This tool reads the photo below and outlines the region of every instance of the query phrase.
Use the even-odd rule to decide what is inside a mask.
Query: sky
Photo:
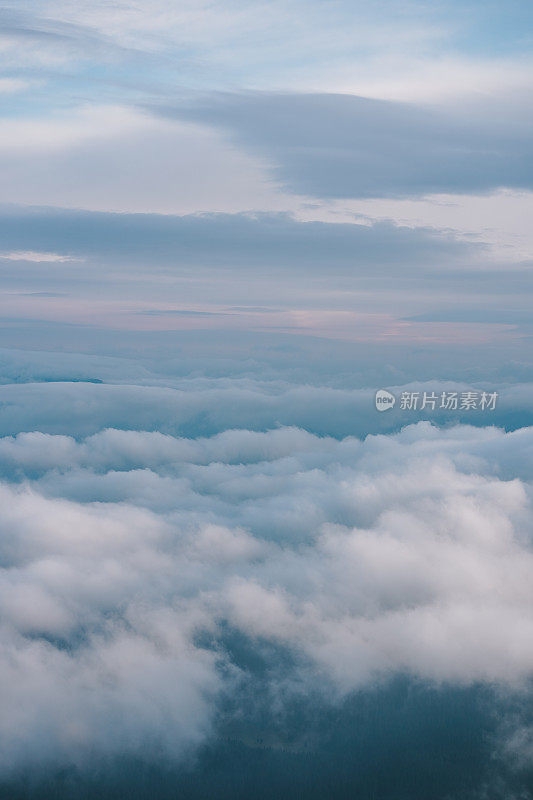
[[[364,800],[525,800],[533,796],[532,423],[533,6],[525,0],[376,0],[226,0],[69,0],[0,0],[0,693],[0,799],[138,798],[360,797]],[[394,407],[378,409],[377,390],[393,395]]]

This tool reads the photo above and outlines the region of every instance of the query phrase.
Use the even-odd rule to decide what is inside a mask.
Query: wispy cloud
[[[20,79],[14,78],[0,78],[0,93],[7,94],[17,93],[25,89],[30,85],[25,81]]]
[[[42,252],[30,250],[15,250],[8,252],[0,252],[0,260],[7,261],[17,261],[35,263],[45,262],[48,263],[62,263],[75,262],[83,260],[82,258],[53,252]]]

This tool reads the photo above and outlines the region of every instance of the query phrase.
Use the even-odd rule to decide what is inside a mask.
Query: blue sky
[[[320,73],[326,78],[338,66],[349,72],[362,70],[377,57],[387,69],[389,58],[406,65],[420,59],[428,65],[444,60],[489,67],[500,62],[509,67],[530,55],[531,8],[519,0],[503,4],[496,2],[435,3],[399,2],[395,0],[369,4],[360,2],[280,2],[176,3],[115,4],[78,2],[75,6],[62,2],[2,4],[5,17],[6,74],[16,80],[35,79],[35,66],[43,66],[37,76],[49,86],[49,102],[55,95],[57,104],[91,91],[100,97],[103,86],[110,92],[141,91],[149,93],[222,88],[285,88],[299,81],[310,89]],[[9,46],[16,41],[19,56],[14,58]]]

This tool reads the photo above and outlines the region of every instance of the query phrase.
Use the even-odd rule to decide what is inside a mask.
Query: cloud
[[[107,82],[115,90],[121,67],[142,80],[140,88],[150,80],[176,90],[162,74],[161,66],[172,77],[198,85],[239,81],[267,82],[287,79],[287,69],[299,76],[304,65],[313,70],[313,75],[321,75],[314,62],[325,70],[340,61],[359,64],[384,48],[399,54],[406,47],[427,46],[444,38],[441,23],[431,14],[387,7],[388,25],[384,25],[380,14],[361,2],[340,3],[334,8],[325,9],[319,2],[307,2],[304,14],[301,0],[286,2],[228,2],[223,11],[209,2],[182,2],[178,5],[152,0],[140,6],[130,1],[111,7],[102,2],[79,2],[74,9],[69,3],[48,0],[45,14],[39,3],[27,3],[24,8],[9,1],[5,9],[5,35],[8,42],[30,40],[33,45],[31,51],[18,54],[18,63],[66,63],[79,70],[86,79],[91,77],[83,68],[87,62],[109,63],[115,68]],[[361,42],[363,52],[354,58],[354,42]],[[122,88],[131,91],[130,81],[121,80]],[[7,55],[14,57],[10,47]],[[315,58],[308,59],[311,50]]]
[[[102,140],[106,141],[121,140],[129,134],[149,131],[157,126],[150,116],[119,106],[104,105],[80,107],[69,114],[50,118],[32,119],[29,123],[27,119],[9,118],[4,121],[0,138],[0,151],[14,158],[22,156],[27,159],[36,154],[46,154],[50,156],[58,152],[62,154],[87,143],[96,143]]]
[[[377,797],[381,800],[523,797],[530,791],[533,688],[533,440],[529,254],[523,208],[532,199],[530,58],[524,34],[532,13],[520,0],[427,3],[293,0],[192,0],[7,2],[0,37],[4,118],[0,134],[0,167],[8,205],[0,208],[2,342],[0,365],[0,798],[145,797],[158,798]],[[375,409],[376,388],[400,392],[496,391],[495,411]]]
[[[0,93],[4,94],[9,94],[19,92],[27,88],[28,84],[24,81],[20,79],[12,78],[2,78],[0,81]]]
[[[412,228],[397,226],[390,222],[377,222],[373,225],[353,223],[300,222],[287,214],[193,214],[182,216],[151,214],[118,214],[60,209],[23,209],[6,207],[0,219],[2,240],[16,251],[23,242],[40,253],[66,244],[75,255],[113,258],[114,263],[145,263],[150,258],[162,265],[188,265],[228,267],[269,265],[283,269],[323,267],[327,264],[347,269],[358,264],[362,269],[367,263],[373,271],[377,266],[418,264],[427,268],[455,261],[460,263],[469,257],[480,259],[486,253],[482,245],[454,237],[451,232],[441,232],[433,228]]]
[[[484,193],[502,188],[531,189],[533,185],[532,162],[528,132],[531,107],[528,95],[518,93],[465,104],[450,104],[442,108],[379,100],[339,94],[266,93],[216,95],[184,112],[177,109],[165,112],[225,129],[242,146],[270,160],[273,175],[290,191],[321,198],[361,198],[418,196],[436,193]]]
[[[429,7],[425,4],[341,2],[331,5],[301,0],[228,2],[222,10],[207,2],[180,2],[179,6],[152,0],[141,7],[128,1],[111,7],[99,2],[70,4],[48,0],[45,13],[39,3],[4,4],[4,59],[11,68],[27,69],[46,66],[45,78],[52,84],[49,94],[52,103],[73,94],[61,79],[67,69],[93,97],[100,98],[102,86],[113,96],[175,95],[176,86],[209,89],[233,86],[301,91],[342,91],[398,99],[424,98],[434,103],[436,96],[488,93],[497,88],[510,91],[527,83],[530,70],[529,53],[523,35],[531,20],[523,2],[507,3],[504,13],[496,4],[464,3],[459,12],[454,1]],[[94,66],[105,64],[104,74]]]
[[[73,340],[99,330],[205,330],[288,333],[356,342],[438,344],[499,345],[498,359],[516,360],[520,342],[530,329],[523,310],[530,292],[529,264],[507,257],[504,263],[487,244],[449,230],[397,224],[390,220],[338,222],[302,221],[287,213],[219,213],[183,215],[106,213],[64,209],[6,206],[0,214],[0,232],[5,248],[3,255],[4,315],[12,320],[34,320],[41,330],[37,342],[28,342],[28,326],[19,334],[29,348],[41,347],[47,325],[62,323],[79,326]],[[36,259],[54,259],[54,271],[43,271]],[[453,315],[442,314],[459,293]],[[71,268],[74,261],[85,262],[84,268]],[[14,336],[12,323],[3,336]],[[501,314],[502,295],[507,311]]]
[[[28,251],[15,251],[0,253],[0,260],[15,261],[41,263],[39,262],[54,263],[64,263],[79,260],[68,255],[50,252],[38,252],[30,250]]]
[[[283,708],[298,684],[312,697],[317,692],[327,702],[404,673],[425,681],[461,685],[485,683],[522,691],[533,670],[531,569],[533,565],[530,536],[533,428],[507,433],[493,428],[454,427],[443,431],[422,422],[395,435],[336,440],[297,429],[227,431],[214,437],[184,440],[155,432],[106,430],[83,440],[36,432],[0,439],[1,487],[1,599],[2,769],[84,762],[90,757],[145,753],[143,757],[181,759],[210,735],[223,693],[233,693],[236,703],[249,668],[235,662],[225,642],[230,629],[259,651],[267,642],[275,649],[263,651],[271,676],[269,689]],[[294,654],[281,672],[278,652]]]
[[[262,164],[245,153],[227,144],[219,133],[205,126],[165,119],[137,107],[127,107],[119,102],[105,104],[101,100],[39,115],[34,110],[27,117],[12,115],[5,118],[0,135],[0,169],[11,190],[0,196],[0,202],[67,207],[122,212],[190,213],[200,209],[212,211],[237,211],[258,207],[277,208],[284,205]]]
[[[402,391],[424,392],[463,391],[485,388],[500,393],[495,411],[401,410],[399,401],[387,414],[376,413],[373,388],[351,389],[322,386],[301,386],[281,381],[263,382],[251,378],[231,379],[175,379],[172,385],[122,385],[118,383],[85,382],[81,381],[8,384],[0,386],[0,434],[9,435],[22,431],[38,430],[47,433],[65,433],[76,436],[86,436],[108,427],[130,430],[145,430],[190,437],[210,435],[232,428],[249,427],[263,431],[280,425],[302,427],[317,434],[338,437],[393,431],[424,418],[444,425],[462,422],[477,425],[497,425],[516,428],[531,424],[531,384],[478,386],[437,380],[425,383],[417,382],[388,388],[400,397]]]
[[[135,264],[178,268],[192,266],[230,269],[268,267],[280,272],[333,268],[348,274],[355,270],[366,273],[392,270],[401,265],[403,270],[420,269],[430,273],[445,265],[465,268],[465,261],[477,266],[487,265],[487,250],[483,245],[434,228],[396,226],[393,222],[347,223],[302,222],[285,213],[192,214],[183,216],[152,214],[120,214],[47,208],[24,209],[11,205],[4,208],[0,218],[0,231],[5,247],[17,252],[23,247],[40,252],[61,252],[65,247],[75,256],[113,260],[114,266]]]

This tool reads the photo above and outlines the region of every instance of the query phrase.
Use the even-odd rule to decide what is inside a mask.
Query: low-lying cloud
[[[526,686],[533,673],[533,609],[531,528],[532,428],[506,433],[494,428],[455,427],[443,431],[422,422],[395,435],[337,440],[294,428],[266,431],[230,430],[209,438],[181,439],[156,432],[105,430],[83,439],[33,432],[1,439],[1,600],[2,769],[31,764],[83,763],[88,757],[128,753],[181,758],[209,736],[220,699],[246,678],[247,667],[235,664],[224,640],[231,629],[257,647],[270,642],[270,689],[278,703],[300,689],[334,699],[402,673],[435,683],[499,685],[517,691]],[[273,652],[291,653],[292,661],[281,672]]]

